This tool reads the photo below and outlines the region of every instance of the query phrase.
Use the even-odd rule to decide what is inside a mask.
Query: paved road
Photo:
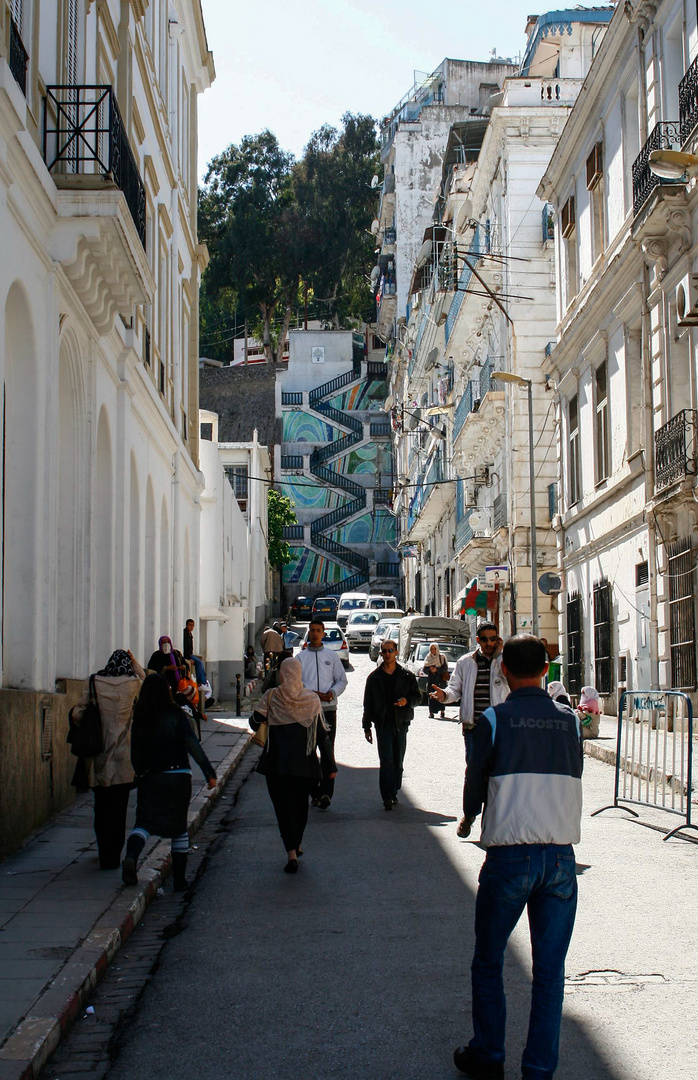
[[[136,1017],[126,1032],[109,1079],[224,1077],[228,1080],[329,1080],[451,1080],[453,1047],[469,1036],[468,1009],[474,894],[483,854],[474,840],[461,841],[454,835],[464,771],[460,726],[429,719],[423,708],[411,728],[401,804],[394,812],[384,812],[378,792],[376,751],[364,741],[360,726],[362,687],[372,664],[360,654],[342,700],[336,753],[342,766],[331,811],[312,811],[300,873],[294,878],[281,873],[285,858],[263,779],[254,774],[243,789],[223,842],[212,856],[188,911],[186,930],[168,944]],[[579,850],[580,912],[569,960],[560,1080],[694,1080],[698,1073],[694,1022],[698,960],[693,917],[697,848],[688,841],[660,841],[668,818],[657,814],[650,829],[615,811],[591,819],[588,812],[608,801],[614,773],[607,765],[586,762],[584,838]],[[515,1077],[527,1021],[529,965],[526,926],[519,927],[505,971],[509,996],[509,1077]]]

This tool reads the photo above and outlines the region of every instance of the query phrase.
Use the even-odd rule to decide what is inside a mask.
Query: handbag
[[[79,720],[73,718],[73,708],[69,715],[69,728],[67,741],[71,748],[71,752],[75,757],[93,758],[102,753],[104,748],[104,742],[100,711],[94,683],[95,675],[90,675],[88,701]]]
[[[267,721],[263,721],[257,730],[253,735],[251,739],[251,743],[259,746],[265,749],[268,739],[268,725]],[[274,691],[273,688],[270,692],[269,701],[269,705],[270,707]]]

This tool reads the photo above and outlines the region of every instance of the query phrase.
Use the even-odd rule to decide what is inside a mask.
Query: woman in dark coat
[[[178,654],[173,648],[171,638],[162,635],[158,643],[158,649],[151,656],[147,665],[148,673],[155,673],[163,675],[166,679],[173,695],[177,692],[178,684],[183,674],[178,665]]]
[[[174,702],[165,677],[153,673],[145,678],[135,709],[131,735],[131,759],[138,781],[136,824],[129,837],[122,867],[122,878],[126,885],[137,885],[137,860],[150,834],[171,838],[173,881],[175,892],[187,889],[186,868],[189,839],[187,828],[187,813],[191,797],[192,779],[189,755],[196,761],[207,779],[209,788],[216,788],[216,774],[193,731],[188,718]]]
[[[288,658],[279,667],[279,686],[263,695],[249,721],[255,732],[265,720],[268,725],[268,738],[256,771],[266,777],[267,786],[274,808],[282,840],[287,853],[286,873],[296,873],[298,869],[298,856],[302,854],[301,844],[307,820],[310,791],[319,778],[335,778],[337,770],[328,730],[323,717],[321,704],[317,694],[303,687],[301,666],[298,660]],[[319,748],[321,760],[316,756]]]
[[[430,719],[434,717],[436,711],[440,710],[441,716],[445,716],[445,704],[440,704],[436,699],[431,697],[432,690],[436,687],[441,688],[445,687],[449,680],[448,660],[440,651],[437,643],[433,642],[425,659],[422,672],[427,678],[428,686],[427,690]]]

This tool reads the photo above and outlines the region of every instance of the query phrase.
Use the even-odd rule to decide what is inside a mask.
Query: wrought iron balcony
[[[28,54],[25,48],[18,28],[14,20],[10,17],[9,54],[9,64],[11,72],[26,98],[26,77],[28,62]]]
[[[698,56],[689,67],[679,84],[679,115],[681,130],[681,137],[683,144],[687,141],[698,124]]]
[[[63,86],[47,86],[44,111],[43,156],[50,173],[61,180],[62,187],[84,187],[86,176],[109,181],[123,193],[143,247],[146,241],[146,204],[145,189],[130,145],[112,86]]]
[[[660,491],[688,476],[696,475],[696,469],[698,449],[698,412],[694,410],[682,410],[655,433],[655,490]]]
[[[281,470],[303,470],[303,459],[302,455],[281,455]]]
[[[390,437],[391,431],[390,423],[382,422],[372,422],[370,425],[370,434],[371,438],[383,438]]]
[[[507,493],[503,492],[495,497],[493,505],[493,529],[497,530],[508,526],[508,520]]]
[[[304,527],[302,524],[283,526],[283,539],[288,540],[297,539],[304,540]]]
[[[632,166],[633,207],[635,216],[637,215],[655,188],[661,184],[674,183],[674,181],[663,181],[650,170],[649,163],[650,153],[655,150],[666,149],[679,149],[682,142],[682,125],[676,121],[663,121],[656,124],[638,156]]]
[[[379,577],[394,577],[396,578],[400,576],[400,564],[396,562],[377,562],[376,567],[376,575]]]
[[[303,401],[303,396],[302,392],[282,392],[282,405],[302,405]]]

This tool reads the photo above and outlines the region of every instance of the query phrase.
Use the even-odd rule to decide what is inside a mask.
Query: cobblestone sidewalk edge
[[[13,1031],[0,1050],[0,1080],[34,1080],[55,1051],[61,1040],[81,1012],[85,1002],[120,948],[127,940],[170,871],[170,841],[159,842],[139,869],[139,884],[136,890],[124,889],[96,923],[92,931],[33,1005],[30,1013]],[[217,769],[218,786],[209,797],[205,785],[191,801],[187,824],[191,838],[195,835],[220,797],[228,780],[243,758],[252,737],[251,733],[241,738]]]

